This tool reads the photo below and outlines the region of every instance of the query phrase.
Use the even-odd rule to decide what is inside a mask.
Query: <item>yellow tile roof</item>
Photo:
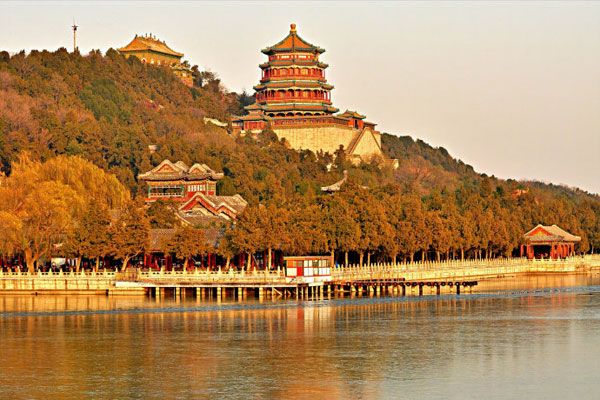
[[[137,36],[126,46],[117,50],[120,52],[129,52],[149,50],[168,55],[173,56],[179,57],[183,57],[183,54],[175,51],[168,47],[164,41],[161,41],[151,37],[141,36]]]

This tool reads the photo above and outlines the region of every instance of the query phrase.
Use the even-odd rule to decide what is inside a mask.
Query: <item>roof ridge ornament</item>
[[[294,23],[293,22],[290,26],[290,33],[296,33],[296,24]]]

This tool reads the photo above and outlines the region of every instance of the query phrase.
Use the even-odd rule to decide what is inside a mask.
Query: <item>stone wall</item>
[[[364,158],[367,158],[372,155],[383,155],[381,151],[381,136],[379,132],[366,129],[360,140],[356,145],[353,151],[353,155],[358,155]]]
[[[316,152],[320,150],[333,154],[342,145],[345,150],[349,149],[353,142],[360,133],[360,131],[350,127],[331,125],[301,125],[303,126],[275,127],[274,130],[279,138],[285,138],[293,149],[306,149]],[[379,132],[377,132],[367,131],[361,140],[357,145],[354,154],[366,158],[375,154],[382,155],[380,148],[381,138]]]

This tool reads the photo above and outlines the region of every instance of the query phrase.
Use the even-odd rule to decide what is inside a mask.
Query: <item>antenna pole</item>
[[[76,43],[76,32],[78,27],[75,23],[75,21],[73,21],[72,30],[73,28],[73,52],[76,52],[77,48]]]

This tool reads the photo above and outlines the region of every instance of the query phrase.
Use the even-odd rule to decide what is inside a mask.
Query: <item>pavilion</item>
[[[521,257],[525,256],[529,259],[540,258],[550,258],[554,259],[563,258],[574,255],[574,244],[581,241],[581,237],[572,234],[567,232],[556,225],[546,226],[539,224],[524,235],[526,243],[521,246]]]

